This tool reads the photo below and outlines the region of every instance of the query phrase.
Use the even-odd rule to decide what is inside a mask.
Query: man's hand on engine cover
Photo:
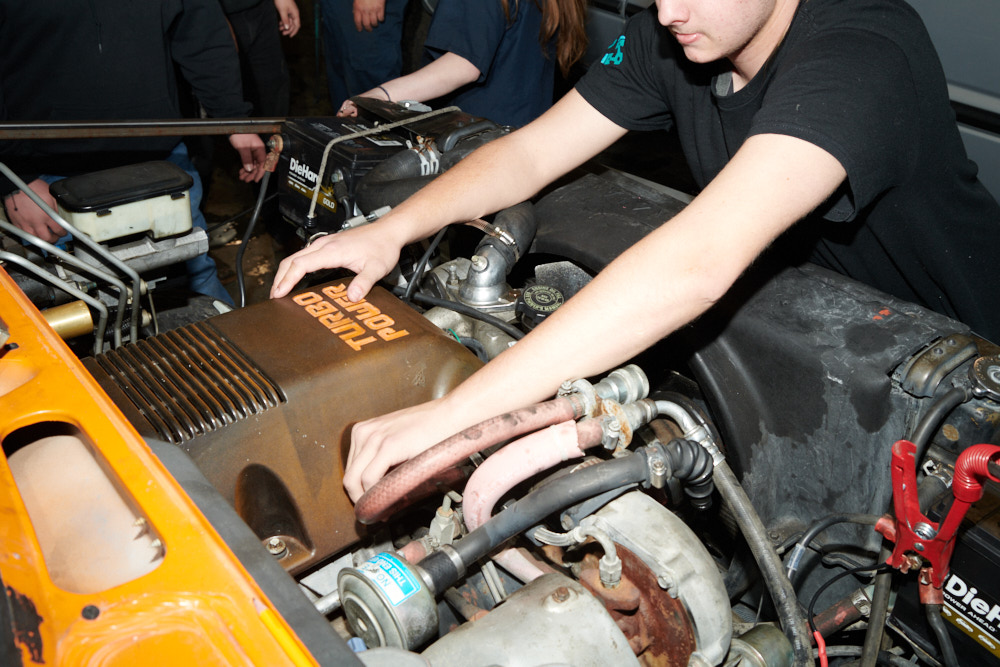
[[[449,408],[446,397],[398,411],[356,424],[352,431],[350,451],[345,469],[344,485],[351,499],[355,502],[393,467],[410,459],[468,425],[460,418],[461,414]]]

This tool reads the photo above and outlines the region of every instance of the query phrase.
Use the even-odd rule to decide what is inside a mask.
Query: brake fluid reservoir
[[[156,239],[188,232],[192,227],[191,204],[187,194],[193,184],[192,177],[175,164],[165,161],[150,161],[71,177],[52,183],[50,192],[56,201],[59,215],[97,242],[103,242],[142,232],[148,232]]]

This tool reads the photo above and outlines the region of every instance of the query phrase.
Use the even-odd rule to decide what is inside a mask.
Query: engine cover
[[[231,502],[241,517],[280,559],[286,570],[297,572],[357,542],[360,528],[341,482],[353,423],[444,395],[481,365],[472,353],[386,291],[376,287],[366,300],[353,304],[346,299],[346,282],[334,282],[179,328],[83,361],[85,365],[144,438],[172,442],[186,451],[217,490]]]

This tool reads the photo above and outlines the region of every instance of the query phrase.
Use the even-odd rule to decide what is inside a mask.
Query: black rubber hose
[[[266,198],[267,188],[271,172],[265,170],[263,178],[260,183],[259,194],[251,217],[237,253],[236,262],[236,270],[239,294],[238,307],[243,308],[246,304],[246,293],[245,278],[243,264],[244,255],[250,239]]]
[[[971,390],[961,387],[954,387],[932,405],[919,421],[910,438],[911,442],[916,446],[914,458],[917,469],[919,470],[928,449],[939,424],[953,409],[972,398]]]
[[[367,213],[383,206],[397,206],[430,182],[438,175],[456,164],[482,145],[505,134],[505,131],[495,129],[460,140],[453,148],[443,147],[437,170],[431,173],[426,173],[427,168],[415,149],[404,150],[383,161],[360,179],[355,191],[355,197],[359,208]],[[496,124],[489,122],[494,129]]]
[[[942,618],[941,614],[942,604],[925,604],[925,616],[927,621],[934,633],[939,647],[941,651],[942,657],[945,667],[958,667],[957,657],[949,634]]]
[[[889,667],[915,667],[913,663],[897,655],[882,650],[878,655],[877,660],[877,664]],[[858,646],[827,646],[826,651],[828,657],[854,657],[861,655],[862,647]],[[856,660],[848,665],[857,664]],[[817,653],[815,649],[813,654]]]
[[[929,508],[940,498],[946,493],[949,493],[951,501],[955,498],[950,493],[950,487],[944,479],[935,475],[927,475],[918,483],[918,502],[921,513],[926,514]],[[940,516],[946,516],[948,511],[944,511]]]
[[[874,667],[880,651],[887,617],[892,580],[892,571],[879,573],[875,579],[869,616],[869,623],[865,636],[860,662],[863,667]],[[891,554],[892,550],[884,546],[880,550],[878,562],[884,563]]]
[[[410,148],[412,149],[401,150],[378,164],[362,177],[359,183],[382,183],[407,178],[430,175],[436,175],[441,169],[428,170],[434,159],[440,160],[440,156],[436,150],[424,148]],[[432,156],[430,160],[421,157],[421,153]]]
[[[711,506],[711,497],[715,487],[713,480],[714,463],[708,451],[697,442],[684,439],[676,439],[671,441],[664,447],[670,461],[673,477],[684,483],[684,490],[693,506],[699,509],[706,509]]]
[[[537,228],[533,204],[529,201],[525,201],[502,210],[494,216],[493,226],[507,232],[514,241],[513,247],[504,242],[500,239],[490,235],[485,236],[477,247],[476,253],[486,246],[491,246],[500,253],[506,263],[508,273],[523,253],[530,245],[534,238]]]
[[[363,178],[358,184],[355,194],[357,205],[363,212],[369,213],[383,206],[396,207],[434,179],[437,175],[419,176],[381,182],[367,181]]]
[[[447,153],[460,146],[464,143],[468,143],[471,139],[478,138],[488,135],[500,136],[508,131],[500,128],[492,121],[484,119],[454,128],[438,136],[436,141],[443,152]]]
[[[607,491],[648,479],[648,456],[645,450],[639,450],[631,455],[598,463],[551,480],[515,502],[491,518],[481,526],[453,544],[451,552],[435,551],[418,564],[431,576],[436,591],[446,590],[462,575],[453,558],[458,558],[465,567],[485,556],[502,543],[539,523],[546,517],[560,510]]]
[[[460,343],[472,351],[482,362],[486,363],[490,361],[490,359],[485,347],[481,342],[474,338],[461,336],[457,339]]]
[[[474,308],[461,303],[429,296],[417,293],[412,295],[412,301],[427,305],[446,308],[484,322],[499,329],[516,340],[523,338],[525,334],[514,326],[500,319],[482,312]],[[405,289],[401,287],[395,287],[391,290],[398,296],[405,294]]]
[[[730,507],[759,567],[779,617],[781,627],[791,643],[797,667],[813,666],[810,637],[805,616],[799,606],[794,589],[785,573],[780,559],[774,550],[767,536],[767,531],[742,487],[725,460],[716,464],[714,478],[716,486]]]
[[[756,581],[755,573],[748,568],[745,562],[750,554],[745,541],[740,541],[723,578],[723,582],[730,600],[734,601],[745,593]]]

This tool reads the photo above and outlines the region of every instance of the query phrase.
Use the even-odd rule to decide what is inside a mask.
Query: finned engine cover
[[[359,526],[342,485],[343,469],[353,423],[444,395],[482,364],[464,347],[386,291],[375,287],[367,299],[354,304],[346,299],[346,282],[334,282],[179,328],[83,361],[88,369],[144,437],[172,442],[187,451],[203,473],[263,541],[278,537],[285,550],[279,561],[290,571],[301,570],[357,542]]]

